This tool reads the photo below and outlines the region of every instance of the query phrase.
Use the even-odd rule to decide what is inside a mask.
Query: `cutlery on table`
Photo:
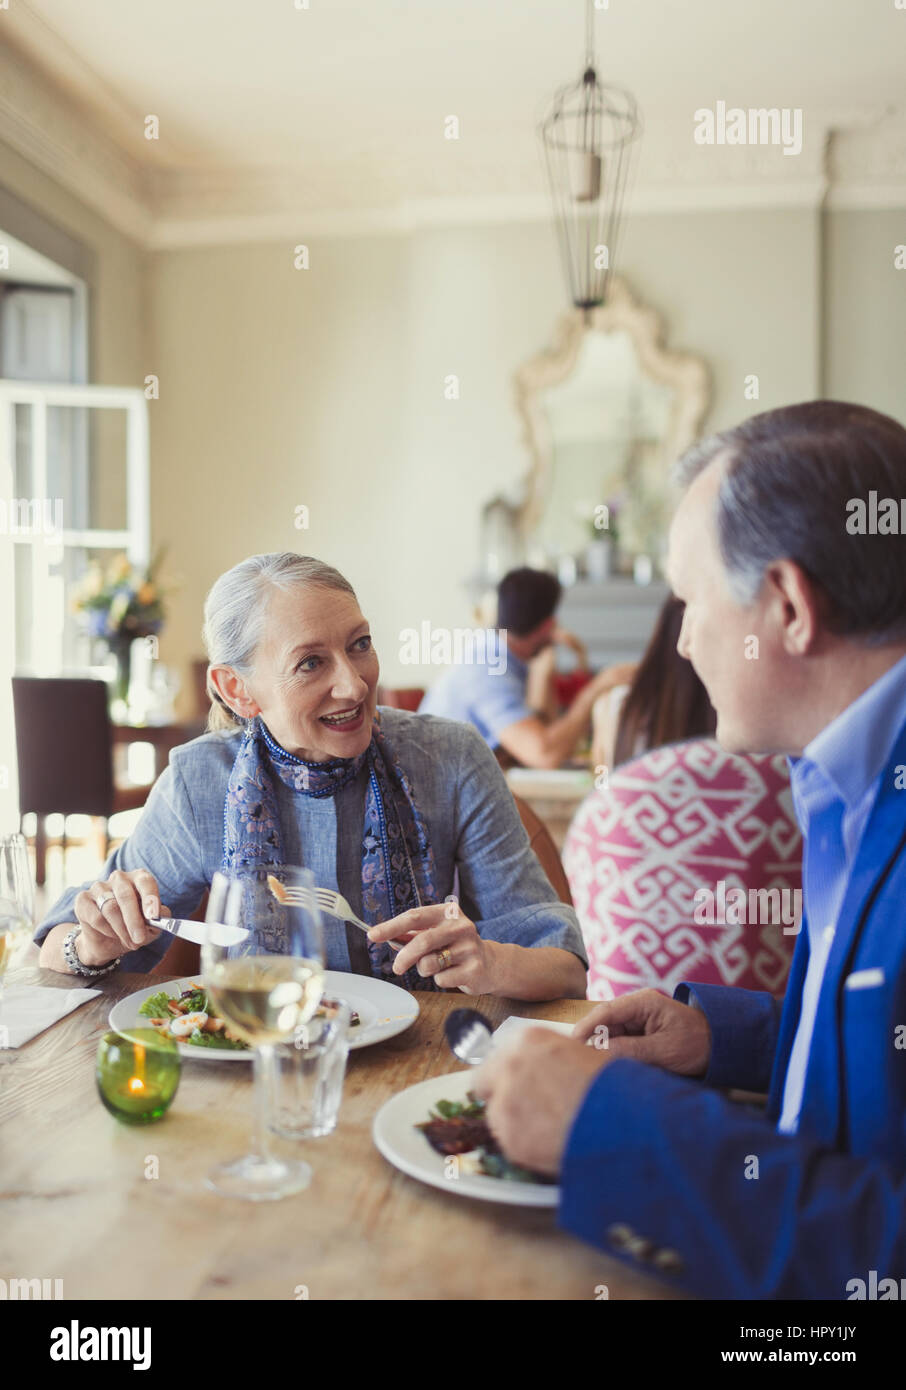
[[[348,902],[341,894],[328,889],[316,887],[315,894],[317,905],[328,914],[357,926],[367,934],[370,930],[369,925],[363,922],[352,910]],[[277,901],[284,905],[307,906],[305,890],[293,887],[287,888],[275,875],[268,875],[267,882],[271,892]],[[400,951],[405,943],[391,939],[387,944],[395,951]]]
[[[444,1027],[446,1038],[451,1050],[458,1060],[469,1065],[477,1066],[483,1062],[489,1054],[492,1044],[492,1026],[485,1016],[475,1009],[465,1008],[452,1011],[447,1017]]]
[[[217,923],[207,923],[177,918],[159,918],[145,917],[148,924],[173,935],[201,945],[207,941],[211,944],[223,947],[231,947],[237,945],[246,939],[249,934],[247,929],[232,925]]]

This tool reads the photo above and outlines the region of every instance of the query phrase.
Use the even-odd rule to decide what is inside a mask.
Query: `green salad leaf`
[[[245,1041],[226,1038],[222,1033],[205,1033],[196,1028],[192,1034],[179,1040],[195,1046],[219,1050],[249,1050],[249,1045]],[[139,1008],[140,1015],[152,1018],[170,1018],[169,1002],[177,1002],[177,997],[162,990],[146,999]],[[186,1013],[205,1012],[212,1016],[217,1016],[209,1007],[205,990],[198,989],[180,1001],[185,1008]]]
[[[509,1161],[501,1154],[491,1153],[483,1148],[480,1153],[480,1165],[484,1173],[489,1176],[505,1180],[534,1184],[551,1181],[543,1177]]]
[[[483,1101],[474,1099],[470,1092],[468,1102],[456,1101],[451,1101],[443,1099],[439,1100],[435,1103],[435,1110],[438,1116],[445,1119],[461,1117],[476,1118],[484,1114],[485,1107]]]
[[[169,1017],[168,1005],[172,997],[164,991],[160,991],[146,999],[139,1008],[140,1015],[148,1017]]]
[[[245,1041],[225,1038],[222,1034],[212,1034],[196,1029],[189,1037],[181,1040],[191,1045],[222,1050],[248,1050],[249,1045]]]

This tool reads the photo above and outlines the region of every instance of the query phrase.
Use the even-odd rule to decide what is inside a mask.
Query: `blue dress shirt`
[[[839,913],[861,838],[878,794],[882,773],[890,757],[895,739],[906,718],[906,658],[901,659],[809,743],[800,758],[789,759],[793,802],[804,840],[803,893],[809,943],[809,960],[804,984],[800,1017],[786,1074],[779,1131],[796,1133],[821,987]]]
[[[506,670],[497,670],[486,663],[465,663],[449,668],[426,694],[419,708],[419,714],[431,714],[472,724],[491,748],[496,749],[500,744],[500,736],[506,728],[535,715],[525,702],[529,667],[506,648]]]

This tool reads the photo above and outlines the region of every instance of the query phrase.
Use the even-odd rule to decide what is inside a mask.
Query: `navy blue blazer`
[[[562,1169],[561,1225],[599,1247],[707,1298],[859,1298],[859,1281],[906,1278],[906,724],[894,746],[848,882],[820,994],[797,1134],[777,1133],[786,1071],[799,1017],[809,951],[808,931],[800,929],[783,1006],[765,992],[698,984],[680,984],[674,996],[687,1003],[693,993],[708,1019],[714,1040],[709,1070],[701,1081],[684,1079],[625,1057],[607,1064],[588,1090],[570,1133]],[[731,1102],[720,1093],[721,1086],[770,1092],[766,1111]]]

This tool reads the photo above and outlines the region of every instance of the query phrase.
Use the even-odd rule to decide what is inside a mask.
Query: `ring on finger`
[[[103,911],[103,908],[107,901],[115,898],[115,894],[109,892],[96,899],[96,905],[99,911]]]
[[[438,953],[439,970],[445,970],[450,968],[453,960],[452,953],[449,949],[445,948]]]

